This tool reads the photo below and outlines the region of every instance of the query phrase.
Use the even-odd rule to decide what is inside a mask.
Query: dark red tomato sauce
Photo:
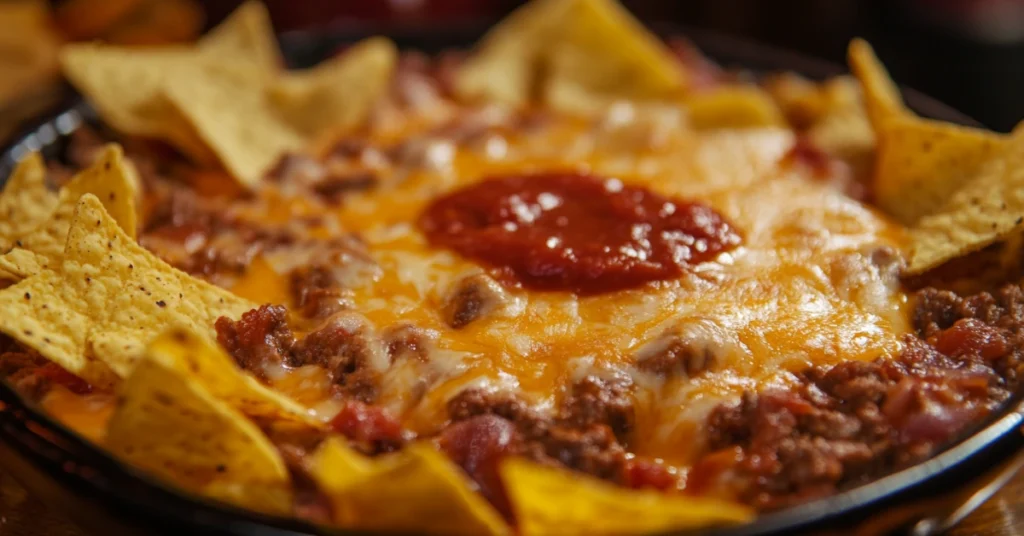
[[[648,282],[679,277],[687,267],[715,258],[718,254],[736,248],[742,241],[740,234],[724,217],[706,205],[669,198],[640,187],[623,185],[619,180],[566,172],[493,177],[435,200],[420,217],[419,225],[432,245],[450,249],[494,268],[498,275],[532,289],[573,291],[582,294],[594,294],[636,287]]]

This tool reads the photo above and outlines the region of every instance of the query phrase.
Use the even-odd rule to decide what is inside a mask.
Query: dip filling
[[[462,58],[452,52],[435,57],[401,53],[389,86],[363,127],[320,139],[313,150],[288,150],[248,188],[224,169],[198,164],[162,142],[84,125],[71,135],[63,162],[49,162],[45,181],[55,191],[92,164],[110,140],[120,142],[138,177],[137,243],[172,267],[252,302],[251,311],[214,320],[215,343],[246,376],[301,405],[307,426],[247,409],[246,417],[269,441],[288,473],[290,513],[313,522],[336,522],[345,517],[318,470],[324,445],[340,437],[359,456],[372,461],[423,447],[443,455],[508,526],[530,533],[503,466],[512,458],[595,478],[616,488],[729,502],[768,512],[847,490],[931,457],[997,410],[1018,387],[1024,307],[1018,272],[974,279],[961,258],[921,276],[907,277],[906,250],[917,227],[895,221],[867,202],[879,196],[859,147],[832,143],[802,98],[808,82],[778,76],[755,86],[778,101],[782,114],[754,127],[707,127],[696,103],[689,118],[668,107],[625,100],[587,117],[535,105],[512,108],[460,101],[451,85]],[[123,399],[117,386],[83,380],[6,330],[0,341],[0,373],[25,396],[85,437],[103,443]],[[720,69],[681,40],[670,48],[691,75],[695,101],[736,84],[744,76]],[[997,244],[978,251],[975,259],[1003,258],[1011,248]]]

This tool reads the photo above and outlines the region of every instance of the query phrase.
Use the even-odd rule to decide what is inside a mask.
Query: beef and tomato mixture
[[[85,436],[193,491],[279,514],[283,510],[314,521],[393,530],[409,527],[366,513],[373,502],[432,504],[425,494],[388,487],[389,471],[436,486],[454,520],[426,520],[426,531],[545,533],[563,512],[545,511],[539,481],[570,475],[629,509],[633,498],[672,498],[661,510],[686,513],[636,522],[639,531],[730,522],[837,493],[929,458],[998,409],[1018,387],[1024,306],[1014,241],[985,228],[957,254],[931,238],[962,197],[959,191],[893,211],[894,184],[878,182],[883,169],[913,189],[916,172],[893,142],[930,137],[931,127],[891,99],[856,45],[851,49],[857,77],[815,83],[790,74],[761,77],[720,68],[684,41],[634,43],[638,87],[661,88],[686,73],[684,104],[611,89],[578,73],[565,85],[574,55],[555,56],[542,102],[501,102],[521,79],[475,78],[481,60],[508,45],[498,31],[476,55],[402,53],[359,125],[321,131],[306,145],[242,134],[246,149],[280,148],[256,177],[230,146],[209,141],[222,132],[195,116],[171,81],[165,91],[205,140],[198,149],[184,131],[167,128],[143,137],[91,95],[109,125],[85,125],[73,132],[62,162],[51,162],[39,181],[60,194],[45,233],[2,229],[14,237],[0,263],[0,309],[24,312],[27,321],[4,326],[0,372],[25,395]],[[150,453],[140,435],[183,416],[230,430],[238,462],[211,464]],[[318,106],[294,131],[296,140],[338,104],[302,84],[324,75],[314,71],[269,87],[280,112]],[[112,140],[124,145],[122,189],[135,197],[134,209],[87,182],[122,165]],[[516,14],[518,24],[539,13],[608,2],[540,0]],[[59,295],[71,333],[38,332],[53,312],[45,294]],[[964,143],[992,156],[1008,141],[987,133],[964,132]],[[948,277],[973,249],[975,261],[999,266],[975,277]],[[672,73],[648,73],[652,46],[663,47]],[[237,491],[267,481],[283,485],[281,495]],[[248,102],[250,129],[264,128],[261,109]],[[180,444],[202,451],[206,443],[186,434]],[[956,127],[941,125],[943,140],[958,138]],[[72,69],[69,74],[89,94],[90,83]],[[214,34],[199,47],[223,45]]]

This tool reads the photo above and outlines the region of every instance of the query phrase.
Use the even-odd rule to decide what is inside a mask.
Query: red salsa
[[[569,172],[493,177],[436,199],[420,217],[419,224],[432,245],[448,248],[494,268],[502,276],[532,289],[573,291],[582,294],[594,294],[635,287],[648,282],[679,277],[687,267],[709,260],[740,245],[741,235],[722,215],[706,205],[669,198],[641,187],[625,185],[619,180]]]

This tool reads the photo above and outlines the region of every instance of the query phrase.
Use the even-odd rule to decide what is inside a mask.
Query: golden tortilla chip
[[[684,99],[689,115],[689,122],[694,128],[703,130],[724,128],[733,129],[759,127],[786,126],[786,121],[781,111],[770,95],[760,88],[751,87],[725,87],[692,95]]]
[[[7,181],[0,196],[0,250],[5,251],[14,245],[14,241],[25,233],[44,223],[51,215],[58,202],[57,193],[49,190],[46,185],[46,170],[42,157],[37,153],[31,153],[21,160]]]
[[[266,171],[274,165],[285,152],[297,150],[305,145],[304,139],[273,112],[269,104],[269,96],[251,87],[252,67],[219,65],[193,71],[190,78],[168,79],[163,89],[173,106],[189,121],[206,145],[212,149],[226,169],[243,185],[252,186],[258,183]]]
[[[236,9],[229,17],[200,40],[198,46],[200,53],[210,60],[235,64],[241,62],[250,64],[264,81],[268,80],[280,71],[284,64],[268,12],[263,3],[257,0],[249,0]]]
[[[517,10],[485,36],[479,49],[460,69],[455,78],[455,92],[466,100],[484,100],[516,105],[526,104],[538,91],[550,106],[572,112],[580,112],[579,99],[613,101],[619,99],[665,99],[677,96],[686,84],[685,71],[660,41],[646,30],[626,9],[613,0],[536,0]]]
[[[876,203],[887,212],[906,225],[913,225],[924,216],[935,213],[949,200],[951,195],[978,174],[982,165],[1005,147],[1006,137],[993,132],[919,118],[904,105],[898,89],[868,43],[856,38],[849,46],[849,62],[863,89],[865,105],[877,138],[877,151],[874,176],[874,188]]]
[[[622,6],[614,0],[576,0],[564,27],[558,30],[559,39],[554,43],[547,59],[544,95],[546,102],[555,108],[571,112],[575,110],[573,100],[576,95],[585,92],[612,100],[618,99],[637,100],[665,100],[679,96],[687,83],[684,69],[657,37],[652,34]]]
[[[412,444],[396,454],[374,458],[367,458],[351,450],[342,439],[334,437],[322,444],[313,457],[312,472],[321,488],[331,500],[336,521],[344,526],[362,530],[458,535],[494,535],[511,533],[508,526],[495,509],[473,490],[467,478],[455,464],[429,444]]]
[[[127,377],[146,345],[168,326],[181,326],[212,338],[215,334],[213,323],[221,316],[236,318],[256,305],[228,292],[174,269],[134,242],[105,211],[101,202],[89,193],[79,201],[68,235],[62,263],[0,291],[0,330],[71,372],[95,383],[110,383],[110,369],[119,377]]]
[[[276,43],[265,8],[258,2],[248,2],[195,46],[174,46],[134,48],[87,44],[70,44],[61,51],[61,62],[65,75],[95,106],[106,123],[118,130],[130,134],[165,139],[194,161],[207,165],[216,164],[218,158],[189,121],[166,97],[165,90],[169,82],[202,84],[205,80],[201,72],[223,65],[237,76],[243,76],[235,90],[240,94],[260,95],[260,87],[279,71],[281,65]]]
[[[922,273],[947,261],[979,250],[1020,230],[1024,221],[1024,132],[1015,132],[1007,146],[1000,154],[983,165],[956,190],[942,207],[922,217],[911,230],[912,250],[907,272],[912,275]]]
[[[976,177],[986,163],[1005,152],[1007,137],[988,131],[909,116],[888,121],[879,132],[875,174],[875,194],[877,205],[905,225],[913,225],[923,217],[938,212],[956,191]]]
[[[495,26],[484,36],[473,55],[468,58],[456,73],[454,80],[454,90],[463,99],[474,101],[478,100],[516,105],[523,105],[534,97],[543,57],[547,53],[545,49],[554,45],[554,39],[560,26],[565,22],[575,0],[533,0],[518,8]]]
[[[298,403],[275,391],[266,387],[240,369],[237,365],[219,346],[188,330],[176,328],[165,333],[153,341],[147,349],[148,358],[189,378],[205,388],[210,394],[251,418],[278,421],[292,421],[317,427],[323,424],[313,419],[309,411]]]
[[[79,199],[85,194],[93,194],[102,202],[107,212],[131,239],[135,240],[137,223],[134,199],[135,189],[133,174],[119,146],[111,144],[106,147],[93,165],[79,173],[59,191],[59,203],[46,222],[15,240],[18,249],[30,252],[36,256],[35,263],[39,268],[56,266],[62,258],[68,233]],[[19,279],[35,273],[21,273]],[[18,253],[18,258],[23,259],[25,253]],[[21,263],[26,269],[32,265]]]
[[[212,165],[217,159],[191,126],[163,96],[163,86],[168,79],[190,77],[196,55],[190,47],[180,46],[140,49],[121,48],[96,44],[74,44],[64,47],[60,55],[64,73],[70,82],[85,95],[107,124],[124,133],[166,140],[195,162]]]
[[[820,84],[819,90],[821,105],[820,112],[808,128],[806,134],[812,143],[829,154],[837,156],[850,163],[857,178],[865,181],[870,179],[874,164],[877,139],[868,117],[859,83],[851,77],[839,77]]]
[[[855,39],[850,42],[848,53],[848,61],[853,72],[863,87],[865,103],[872,124],[877,130],[888,119],[912,114],[904,105],[899,89],[875,54],[871,46],[864,39]]]
[[[185,489],[259,511],[282,514],[288,513],[292,505],[288,471],[277,450],[255,425],[226,403],[217,399],[198,382],[158,360],[143,359],[119,388],[117,407],[110,421],[103,444],[115,455],[151,474],[167,480]]]
[[[560,469],[541,466],[521,459],[509,459],[504,462],[500,469],[518,523],[519,533],[524,536],[549,535],[606,535],[658,533],[748,522],[753,519],[754,513],[744,506],[718,500],[667,494],[657,491],[624,489],[590,477],[576,474]]]
[[[16,248],[9,252],[0,256],[0,281],[19,281],[25,278],[38,273],[43,270],[43,266],[41,266],[39,257],[30,251],[22,249]]]
[[[283,118],[292,126],[306,135],[314,136],[330,129],[349,130],[359,125],[367,118],[378,99],[387,92],[398,58],[398,49],[388,38],[376,37],[361,41],[342,54],[307,71],[287,74],[270,87],[271,99]]]

